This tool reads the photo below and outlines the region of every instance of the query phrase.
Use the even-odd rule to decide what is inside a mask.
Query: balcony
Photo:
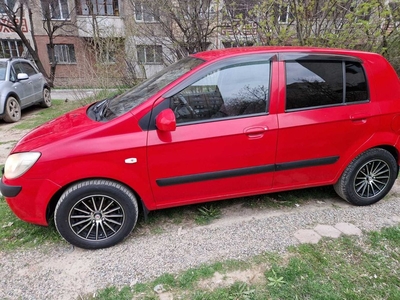
[[[125,37],[124,27],[124,23],[121,17],[117,16],[100,16],[82,15],[77,16],[78,35],[81,37],[94,37],[94,31],[97,31],[97,35],[104,38],[109,37]]]

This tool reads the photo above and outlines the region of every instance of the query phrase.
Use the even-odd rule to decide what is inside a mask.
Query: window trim
[[[271,63],[276,60],[276,53],[263,53],[259,54],[242,55],[234,57],[220,61],[210,63],[206,63],[202,65],[202,69],[197,71],[196,73],[191,76],[187,78],[167,92],[163,96],[164,98],[168,98],[178,93],[185,88],[190,85],[196,82],[205,76],[209,73],[218,69],[226,67],[231,65],[248,62],[265,61],[269,61]],[[271,72],[272,75],[272,69]]]
[[[165,100],[162,102],[168,102],[168,109],[169,107],[169,102],[171,98],[207,75],[220,69],[234,65],[245,63],[268,62],[269,64],[269,73],[268,90],[267,103],[264,112],[253,113],[244,115],[228,116],[183,122],[175,124],[178,127],[183,126],[187,126],[196,124],[217,122],[254,117],[265,116],[270,115],[269,106],[271,103],[271,90],[273,75],[273,63],[276,59],[276,54],[272,53],[263,54],[243,55],[209,64],[205,64],[203,68],[177,85],[162,96]]]

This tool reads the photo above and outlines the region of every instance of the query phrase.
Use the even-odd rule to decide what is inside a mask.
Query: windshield
[[[178,78],[200,64],[204,62],[203,60],[192,57],[187,57],[169,66],[142,83],[136,86],[124,93],[110,100],[107,104],[107,108],[108,112],[103,116],[108,120],[121,115],[142,103],[147,99]]]
[[[7,63],[5,62],[0,62],[0,81],[4,81],[6,76]]]

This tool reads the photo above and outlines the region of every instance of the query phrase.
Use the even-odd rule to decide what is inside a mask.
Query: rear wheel
[[[51,107],[52,103],[51,100],[51,96],[50,89],[46,88],[44,88],[43,91],[43,99],[40,103],[41,107],[45,107],[46,108]]]
[[[391,153],[381,148],[373,148],[361,154],[353,160],[343,173],[339,180],[334,186],[336,192],[341,197],[350,203],[361,206],[372,204],[382,199],[391,189],[397,177],[398,171],[397,162]]]
[[[134,228],[138,217],[138,208],[137,201],[133,193],[124,186],[116,182],[105,180],[88,180],[76,184],[67,189],[60,198],[55,210],[55,224],[57,229],[63,238],[77,247],[89,249],[96,249],[110,247],[122,241]]]
[[[16,122],[20,120],[21,118],[21,109],[20,105],[18,101],[15,97],[11,96],[7,98],[6,102],[4,115],[3,120],[6,122]]]

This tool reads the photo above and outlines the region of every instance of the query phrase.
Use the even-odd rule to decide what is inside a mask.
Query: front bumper
[[[47,226],[48,225],[47,212],[48,205],[53,196],[60,188],[60,186],[49,180],[24,179],[12,180],[12,182],[3,176],[0,182],[0,191],[4,196],[9,206],[15,215],[22,220],[30,223]]]
[[[13,197],[17,196],[20,192],[22,188],[21,186],[10,186],[3,183],[3,177],[0,182],[0,190],[1,194],[5,197]]]

